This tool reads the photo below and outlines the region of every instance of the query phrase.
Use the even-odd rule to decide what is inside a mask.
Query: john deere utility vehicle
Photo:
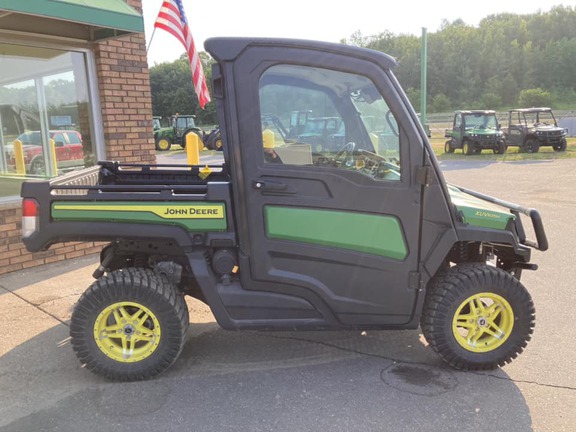
[[[185,295],[201,300],[210,307],[219,325],[226,329],[293,330],[347,329],[414,329],[420,326],[431,348],[451,366],[463,370],[489,370],[508,363],[524,350],[536,324],[532,298],[519,280],[523,271],[537,269],[530,259],[532,249],[547,250],[547,241],[539,212],[446,183],[422,126],[392,72],[397,61],[381,52],[339,44],[279,39],[218,38],[206,40],[205,47],[216,61],[212,71],[213,91],[223,143],[223,165],[175,166],[125,164],[109,161],[53,181],[29,182],[23,184],[23,240],[30,251],[44,250],[54,243],[72,241],[105,241],[100,265],[94,272],[95,281],[76,303],[70,323],[71,344],[81,363],[89,370],[115,380],[136,380],[154,377],[174,363],[183,348],[189,321]],[[290,125],[291,112],[312,111],[316,117],[338,117],[344,144],[338,148],[318,148],[273,130],[269,114]]]
[[[542,146],[551,146],[556,152],[565,151],[567,147],[567,129],[558,126],[551,108],[541,108],[515,109],[509,111],[509,116],[508,127],[505,131],[507,144],[510,146],[518,146],[520,152],[537,153]]]
[[[445,153],[452,153],[457,149],[461,149],[463,154],[468,155],[481,153],[482,149],[488,149],[492,150],[494,154],[503,154],[506,150],[506,144],[504,134],[501,130],[496,115],[495,111],[485,110],[468,110],[454,112],[453,128],[446,130],[445,136],[450,139],[445,142]]]

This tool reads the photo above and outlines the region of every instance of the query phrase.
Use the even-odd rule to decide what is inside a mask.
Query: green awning
[[[11,30],[51,36],[56,36],[91,41],[96,41],[128,34],[144,32],[143,18],[136,10],[129,6],[122,0],[0,0],[0,29]]]

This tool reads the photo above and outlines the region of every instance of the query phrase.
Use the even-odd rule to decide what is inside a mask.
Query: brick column
[[[146,43],[144,33],[97,43],[94,47],[104,132],[107,159],[117,161],[129,163],[155,163],[155,150],[153,137],[152,112],[149,73],[146,52]],[[127,0],[128,4],[142,13],[142,0]]]

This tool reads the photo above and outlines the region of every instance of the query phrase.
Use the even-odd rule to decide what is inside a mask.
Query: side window
[[[276,65],[266,70],[260,80],[260,105],[262,132],[263,158],[265,163],[270,163],[352,170],[378,180],[400,180],[400,146],[398,125],[386,102],[372,81],[364,76],[319,68],[291,65]]]
[[[457,114],[455,117],[455,121],[454,126],[455,128],[459,128],[461,126],[462,122],[462,118],[461,114]]]
[[[68,132],[67,134],[70,144],[80,144],[82,143],[80,138],[78,134],[73,132]]]
[[[62,133],[58,133],[53,136],[53,139],[56,145],[62,146],[63,145],[66,143],[65,139]]]

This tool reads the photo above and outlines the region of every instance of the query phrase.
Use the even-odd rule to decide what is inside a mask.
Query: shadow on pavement
[[[155,380],[132,383],[110,383],[80,367],[67,340],[67,326],[59,324],[17,346],[0,357],[0,374],[2,381],[0,400],[0,431],[70,431],[87,430],[102,431],[183,430],[206,431],[478,431],[494,430],[531,431],[531,418],[524,397],[503,370],[485,374],[458,372],[447,367],[424,343],[418,331],[342,332],[231,332],[219,329],[214,323],[192,324],[187,343],[181,357],[173,367]]]

